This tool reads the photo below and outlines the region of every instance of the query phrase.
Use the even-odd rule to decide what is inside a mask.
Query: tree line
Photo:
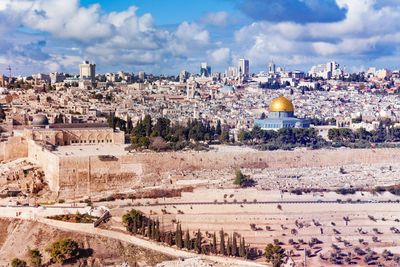
[[[180,249],[186,248],[186,250],[193,251],[199,254],[218,254],[228,256],[232,256],[245,258],[249,258],[249,249],[246,245],[244,237],[240,238],[236,234],[228,235],[221,229],[219,233],[219,242],[217,242],[217,236],[215,232],[212,234],[207,233],[204,238],[199,228],[197,232],[194,236],[191,236],[189,230],[183,231],[180,223],[176,223],[176,227],[175,231],[170,231],[164,232],[160,230],[160,223],[158,219],[154,220],[143,215],[142,212],[133,209],[123,216],[123,222],[128,232],[135,235],[141,235],[155,241],[165,243],[171,246],[175,246]]]
[[[243,143],[250,145],[254,145],[263,150],[290,149],[296,147],[309,147],[318,148],[326,146],[327,142],[323,138],[319,136],[316,130],[311,128],[282,128],[277,131],[273,130],[264,130],[257,126],[256,126],[250,131],[241,131],[238,136],[238,140]]]
[[[376,130],[367,131],[365,128],[360,128],[354,131],[348,128],[339,128],[329,129],[328,134],[328,138],[334,142],[346,144],[347,143],[377,143],[392,142],[396,142],[400,141],[400,127],[394,127],[392,123],[381,122],[379,126]]]
[[[221,123],[219,120],[216,126],[212,125],[209,121],[204,122],[200,120],[189,120],[186,125],[174,124],[168,119],[162,117],[157,119],[157,120],[154,124],[151,115],[146,115],[143,119],[138,121],[136,125],[130,132],[131,143],[134,148],[150,148],[158,151],[163,150],[180,150],[191,145],[191,142],[208,142],[219,141],[224,143],[229,141],[229,129],[226,127],[222,127]]]

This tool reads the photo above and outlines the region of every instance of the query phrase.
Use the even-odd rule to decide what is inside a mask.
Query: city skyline
[[[207,62],[215,72],[223,72],[231,66],[236,66],[240,58],[250,59],[250,74],[266,70],[270,60],[287,69],[308,71],[314,65],[336,60],[350,72],[365,70],[372,66],[379,68],[398,69],[398,50],[400,29],[396,22],[400,16],[400,5],[394,1],[352,0],[301,1],[297,0],[278,1],[244,0],[221,1],[217,0],[208,0],[196,3],[189,3],[180,0],[168,1],[130,1],[120,0],[111,2],[96,0],[35,0],[5,0],[0,3],[0,33],[4,37],[0,47],[0,73],[7,74],[7,66],[11,65],[15,75],[61,71],[77,74],[76,65],[86,59],[97,64],[99,73],[123,71],[176,75],[183,69],[197,74],[201,62]]]

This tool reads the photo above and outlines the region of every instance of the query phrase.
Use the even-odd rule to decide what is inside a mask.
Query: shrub
[[[53,242],[50,246],[46,248],[46,251],[50,253],[51,258],[52,262],[55,262],[64,263],[66,260],[75,258],[75,257],[79,256],[79,247],[77,242],[69,238],[65,238],[58,241]]]
[[[42,263],[42,256],[39,250],[37,249],[28,249],[28,255],[30,258],[30,260],[31,266],[36,267],[40,267],[42,266],[41,261]]]
[[[24,261],[18,258],[14,258],[13,260],[12,258],[11,265],[13,267],[27,267],[27,263]]]

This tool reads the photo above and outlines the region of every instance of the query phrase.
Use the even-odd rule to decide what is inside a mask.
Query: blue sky
[[[78,73],[78,64],[83,60],[95,61],[99,73],[123,71],[136,72],[143,70],[148,73],[177,75],[183,69],[197,73],[201,62],[207,61],[214,71],[224,72],[229,66],[236,66],[238,59],[244,57],[250,59],[250,71],[254,73],[265,70],[271,58],[278,65],[290,69],[308,70],[313,65],[335,60],[350,71],[361,71],[372,65],[380,68],[399,69],[400,19],[400,4],[398,0],[206,0],[198,1],[176,0],[101,0],[0,0],[0,73],[4,73],[7,66],[11,64],[15,74],[25,75],[39,72],[46,73],[56,71]]]
[[[101,1],[95,0],[84,0],[80,2],[84,6],[88,6],[94,4],[99,3],[106,12],[118,11],[119,12],[125,10],[130,6],[135,6],[139,8],[137,14],[140,16],[150,12],[155,20],[156,25],[180,24],[183,21],[193,21],[210,12],[226,11],[228,12],[235,13],[239,11],[235,7],[235,1],[223,0],[203,0],[201,1],[175,0],[123,0],[109,1],[105,0]]]

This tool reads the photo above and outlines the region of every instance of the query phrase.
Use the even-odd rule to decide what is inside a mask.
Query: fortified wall
[[[88,196],[106,190],[124,191],[142,185],[152,186],[160,184],[162,178],[168,177],[168,173],[172,171],[192,171],[249,168],[263,169],[268,168],[292,168],[338,166],[358,164],[389,163],[395,164],[400,161],[400,149],[377,149],[375,150],[326,150],[304,151],[244,152],[231,153],[227,152],[189,152],[153,153],[118,156],[102,156],[60,157],[58,164],[58,175],[56,167],[48,168],[49,180],[52,190],[59,192],[59,196]],[[56,164],[58,160],[52,159]]]
[[[51,190],[61,198],[82,197],[88,197],[103,191],[113,191],[122,192],[142,186],[156,186],[163,182],[169,182],[170,173],[174,173],[173,180],[185,179],[183,172],[200,171],[227,170],[227,171],[242,168],[264,169],[271,168],[288,168],[319,167],[382,163],[397,164],[400,160],[400,149],[385,149],[353,150],[349,149],[329,150],[285,151],[268,151],[262,152],[236,149],[231,152],[216,151],[204,152],[137,153],[133,154],[123,153],[112,155],[101,155],[86,153],[85,147],[77,148],[81,153],[76,155],[69,153],[58,153],[50,148],[32,140],[27,141],[16,137],[6,143],[0,143],[0,156],[9,160],[28,157],[42,167]]]
[[[8,141],[6,142],[0,142],[0,161],[4,161],[5,160],[10,161],[29,156],[28,155],[28,149],[26,141],[21,137],[9,137]]]

